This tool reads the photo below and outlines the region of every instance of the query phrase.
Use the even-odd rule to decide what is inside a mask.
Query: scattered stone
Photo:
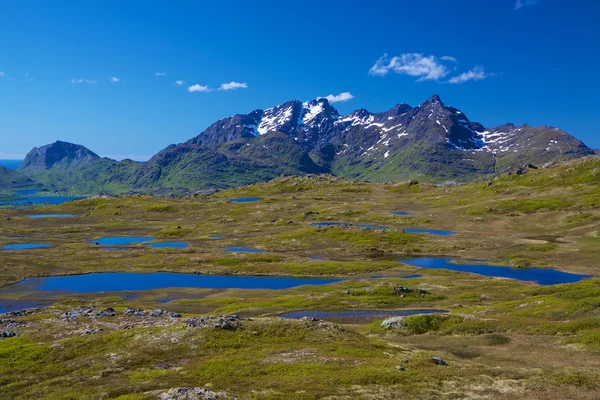
[[[151,317],[159,317],[168,313],[166,310],[160,309],[155,309],[157,310],[153,310],[150,314]]]
[[[433,357],[432,360],[435,364],[443,366],[448,366],[448,364],[442,359],[438,357]]]
[[[208,328],[230,330],[235,330],[243,325],[240,323],[241,319],[236,315],[229,316],[202,316],[195,318],[191,318],[186,321],[186,326],[191,327]]]
[[[228,399],[230,398],[226,393],[222,392],[215,392],[205,388],[173,388],[164,393],[160,394],[160,400],[207,400]]]
[[[113,308],[109,308],[99,311],[92,307],[81,307],[74,310],[64,312],[61,317],[62,317],[64,321],[73,321],[80,317],[100,318],[103,317],[116,317],[116,312]]]
[[[1,331],[0,334],[0,338],[8,338],[15,337],[18,335],[15,332],[11,331]]]
[[[403,328],[403,320],[406,318],[403,316],[397,316],[399,317],[394,317],[388,318],[381,322],[380,327],[384,328],[385,329],[398,329]]]
[[[413,290],[407,287],[401,286],[394,286],[393,288],[397,296],[403,293],[412,293],[413,291]]]
[[[142,309],[128,307],[124,312],[124,314],[127,316],[131,316],[144,317],[148,314]]]
[[[405,368],[401,366],[397,366],[396,369],[402,372],[404,372],[406,369]]]
[[[307,218],[312,215],[318,215],[319,213],[320,212],[312,211],[308,211],[310,212],[305,212],[304,214],[304,218]]]

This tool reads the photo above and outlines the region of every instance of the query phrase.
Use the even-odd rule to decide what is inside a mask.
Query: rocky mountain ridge
[[[223,188],[270,179],[280,175],[299,175],[309,173],[332,173],[338,176],[383,182],[414,179],[436,182],[451,180],[464,181],[529,163],[541,165],[546,163],[593,155],[594,151],[572,136],[559,129],[547,126],[535,127],[507,124],[496,127],[487,127],[472,121],[459,109],[445,105],[437,94],[415,108],[405,104],[399,104],[384,112],[374,113],[361,109],[343,116],[324,98],[303,102],[295,100],[264,110],[258,110],[221,119],[187,142],[167,147],[145,163],[122,162],[101,158],[84,147],[62,142],[34,149],[28,154],[19,171],[34,180],[59,189],[69,186],[95,191],[147,190],[161,188],[180,188],[191,190],[202,188]]]

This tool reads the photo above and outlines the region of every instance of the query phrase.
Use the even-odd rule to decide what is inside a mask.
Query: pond
[[[383,225],[369,224],[356,224],[340,222],[316,222],[311,224],[312,226],[319,227],[358,227],[366,229],[388,229],[388,226]]]
[[[267,251],[265,250],[252,248],[242,247],[229,247],[224,249],[225,252],[236,253],[266,253]]]
[[[29,215],[28,218],[35,219],[55,218],[71,218],[76,216],[73,214],[40,214],[38,215]]]
[[[180,249],[184,249],[189,247],[190,246],[186,243],[180,242],[161,242],[157,243],[152,243],[144,244],[144,246],[148,247],[159,248]]]
[[[399,211],[395,211],[390,213],[394,215],[405,216],[412,216],[413,214],[409,212]]]
[[[198,288],[221,289],[286,289],[306,285],[322,285],[336,282],[340,280],[265,276],[235,276],[170,273],[93,273],[84,275],[60,276],[41,278],[31,278],[16,284],[5,287],[1,292],[42,292],[59,291],[87,293],[150,290],[170,288]]]
[[[318,319],[337,318],[363,318],[367,317],[376,318],[385,318],[392,317],[409,316],[421,314],[434,314],[445,313],[448,311],[440,310],[433,310],[430,309],[426,310],[376,310],[368,311],[364,310],[346,311],[334,311],[330,312],[324,311],[298,311],[285,313],[280,315],[281,318],[289,319],[314,318]]]
[[[239,203],[244,203],[257,202],[263,200],[263,198],[257,197],[243,197],[239,198],[235,198],[230,200],[230,202]]]
[[[0,300],[0,314],[12,311],[16,311],[24,309],[33,308],[40,308],[48,306],[51,303],[40,301],[22,301],[4,300]]]
[[[213,240],[222,239],[225,238],[221,235],[212,235],[208,237],[210,238],[208,239],[215,239]]]
[[[156,238],[150,237],[138,237],[118,236],[113,237],[104,237],[94,240],[89,241],[90,244],[105,245],[103,246],[110,245],[121,246],[147,242],[156,240]]]
[[[519,269],[506,266],[500,266],[465,263],[454,263],[450,258],[416,258],[400,261],[402,263],[418,267],[432,269],[445,269],[454,271],[471,273],[485,276],[494,277],[515,279],[521,281],[528,281],[535,282],[541,285],[549,285],[578,282],[590,276],[569,273],[551,269],[537,268]]]
[[[85,199],[85,197],[69,196],[40,196],[38,197],[27,197],[22,199],[18,199],[7,201],[1,201],[0,204],[6,205],[7,204],[17,205],[32,204],[43,204],[56,205],[76,200]]]
[[[456,232],[440,230],[426,229],[421,229],[407,228],[402,230],[405,233],[410,233],[419,234],[423,233],[428,234],[446,236],[454,235],[457,233]]]
[[[0,250],[26,250],[33,249],[48,248],[52,246],[51,244],[42,244],[28,243],[24,243],[22,244],[16,244],[8,245],[1,247],[0,246]]]

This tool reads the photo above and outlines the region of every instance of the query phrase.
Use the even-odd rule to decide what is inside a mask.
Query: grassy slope
[[[159,290],[138,293],[135,300],[125,300],[110,293],[94,295],[63,295],[57,307],[21,319],[31,324],[17,329],[21,337],[0,340],[0,396],[8,398],[88,398],[153,399],[152,390],[181,386],[212,386],[245,398],[397,398],[398,392],[405,398],[594,399],[598,394],[600,338],[598,279],[549,287],[440,270],[420,270],[393,261],[409,254],[426,254],[488,259],[500,263],[529,264],[600,276],[597,264],[600,248],[600,160],[591,158],[517,176],[501,177],[491,187],[483,183],[441,188],[425,185],[377,185],[327,177],[285,178],[200,198],[160,199],[147,197],[86,200],[49,208],[43,212],[71,212],[81,216],[71,220],[29,220],[21,212],[1,211],[12,220],[4,224],[0,244],[15,242],[7,236],[26,235],[33,241],[48,241],[57,245],[50,250],[3,253],[0,281],[7,284],[28,276],[99,271],[154,271],[349,276],[386,275],[383,279],[348,280],[331,285],[276,291]],[[308,309],[321,310],[439,308],[451,310],[450,317],[410,317],[402,330],[386,331],[364,321],[349,323],[342,329],[326,324],[258,318],[234,332],[185,328],[182,322],[163,322],[154,327],[137,326],[131,319],[79,320],[77,324],[60,322],[59,313],[78,304],[123,307],[137,305],[149,308],[164,307],[191,315],[239,313],[243,316],[274,315],[284,311]],[[168,240],[184,240],[192,245],[188,250],[157,250],[134,246],[127,252],[106,252],[86,243],[89,238],[132,232]],[[319,229],[309,226],[312,222],[329,220],[390,225],[387,231],[340,228]],[[403,234],[403,226],[456,230],[461,234],[446,238]],[[270,251],[262,255],[225,254],[221,248],[232,245],[259,247]],[[393,284],[426,289],[431,295],[397,297],[391,288]],[[241,204],[227,202],[238,196],[264,196],[264,202]],[[430,363],[430,356],[442,356],[451,366],[443,368]],[[412,211],[413,217],[392,216],[389,211]],[[81,335],[84,330],[101,327],[105,330],[93,335]],[[424,276],[417,279],[398,278],[417,271]],[[155,302],[167,297],[184,298],[165,304]],[[223,241],[206,239],[211,234],[225,235]],[[312,255],[323,256],[325,261],[307,260]],[[304,218],[305,211],[320,212]],[[13,292],[8,298],[24,296]]]

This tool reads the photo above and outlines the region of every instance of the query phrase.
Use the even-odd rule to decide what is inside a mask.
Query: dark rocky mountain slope
[[[489,128],[470,120],[464,112],[446,104],[436,95],[415,108],[405,104],[398,104],[386,112],[374,113],[361,109],[343,116],[325,99],[302,102],[296,100],[265,110],[259,110],[222,119],[209,126],[204,132],[184,143],[168,147],[143,164],[128,160],[120,162],[99,157],[84,147],[61,142],[32,150],[19,170],[37,181],[61,189],[69,187],[90,192],[101,191],[153,190],[161,188],[194,190],[206,188],[222,188],[271,179],[282,174],[332,173],[341,176],[383,182],[412,178],[434,182],[449,181],[466,181],[498,171],[503,171],[530,163],[538,165],[592,155],[594,151],[566,132],[549,126],[533,127],[508,124]]]

